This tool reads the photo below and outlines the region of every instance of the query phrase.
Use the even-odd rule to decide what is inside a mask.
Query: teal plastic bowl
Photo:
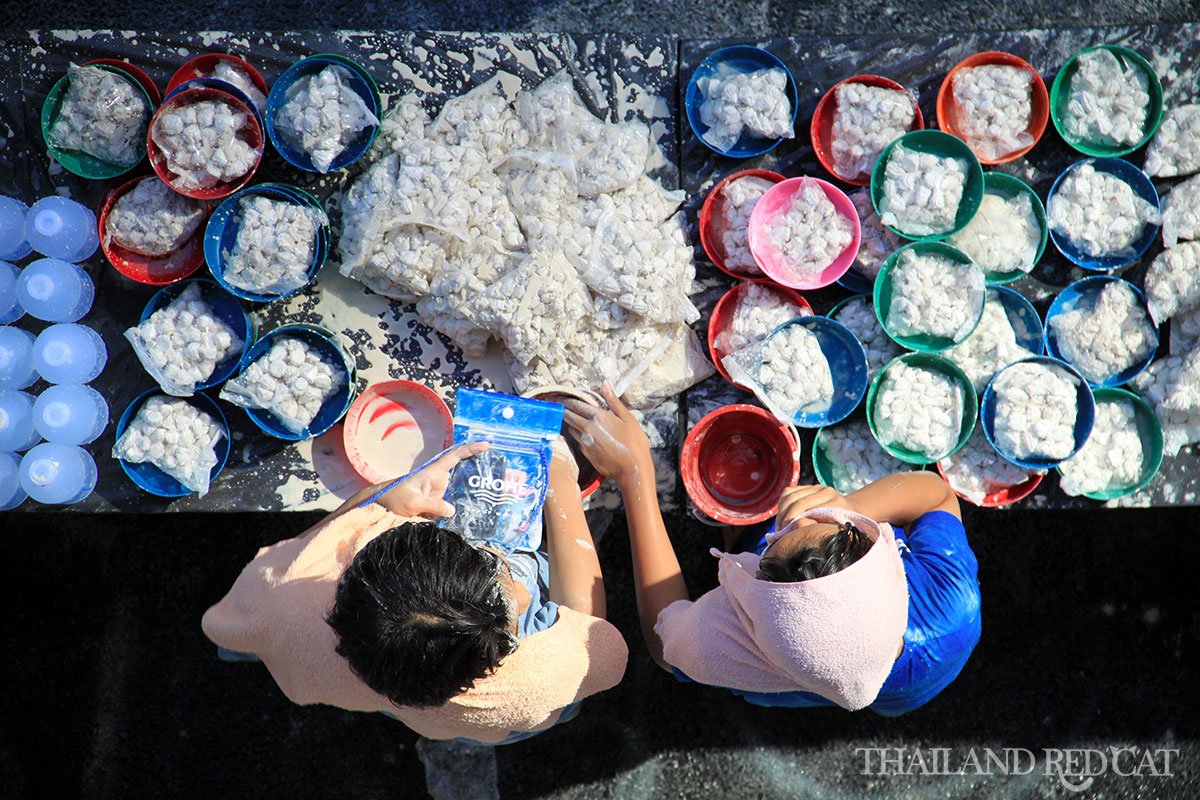
[[[1133,152],[1148,143],[1158,129],[1163,114],[1163,90],[1155,70],[1144,57],[1131,49],[1116,45],[1104,44],[1084,49],[1073,55],[1058,71],[1052,85],[1050,95],[1050,115],[1056,129],[1065,142],[1075,150],[1092,157],[1119,157]],[[1149,102],[1146,126],[1141,139],[1132,146],[1121,146],[1074,138],[1068,134],[1064,123],[1070,95],[1070,83],[1077,70],[1077,61],[1080,56],[1099,49],[1105,49],[1113,53],[1121,63],[1140,71],[1148,78]]]
[[[872,381],[868,390],[866,403],[867,421],[872,434],[885,451],[904,463],[923,466],[933,463],[939,459],[930,458],[925,454],[902,447],[885,443],[880,439],[876,425],[874,407],[880,386],[893,366],[901,361],[911,366],[935,370],[955,380],[963,392],[963,404],[959,437],[953,449],[939,458],[944,458],[957,452],[965,446],[975,427],[978,417],[978,397],[971,382],[958,366],[942,356],[925,353],[909,353],[893,359]]]
[[[956,248],[942,242],[915,242],[899,249],[886,260],[875,282],[873,298],[876,315],[886,334],[901,346],[917,352],[934,353],[942,351],[966,339],[979,323],[986,300],[986,291],[981,294],[981,301],[970,330],[959,340],[926,334],[906,335],[897,334],[890,325],[888,320],[893,289],[892,276],[896,262],[902,253],[909,250],[919,253],[930,253],[943,256],[962,264],[973,264],[970,258]]]
[[[80,151],[58,149],[49,143],[49,133],[58,119],[64,98],[70,83],[70,76],[66,73],[55,83],[44,101],[40,118],[42,134],[48,151],[65,169],[81,177],[93,180],[107,180],[128,173],[140,164],[146,157],[146,136],[140,137],[137,144],[138,160],[132,164],[124,165],[106,161]],[[145,99],[148,112],[152,115],[155,110],[155,103],[146,89],[133,74],[125,70],[105,64],[91,64],[90,66],[110,72],[125,79],[138,90],[139,95]],[[147,116],[147,127],[151,117]]]
[[[1039,244],[1031,268],[1036,266],[1041,260],[1049,240],[1050,231],[1044,204],[1033,189],[1029,185],[1017,178],[1002,172],[986,172],[984,178],[984,193],[997,195],[1007,200],[1023,196],[1029,197],[1040,232]],[[1001,285],[1011,283],[1029,274],[1020,270],[1012,270],[1007,272],[993,273],[984,272],[985,280],[989,285]]]
[[[890,143],[881,153],[871,173],[870,187],[871,197],[876,213],[880,213],[886,166],[896,146],[902,144],[909,149],[942,157],[949,157],[966,160],[968,164],[967,179],[957,213],[954,228],[945,232],[923,236],[913,235],[891,226],[886,226],[898,235],[911,241],[940,241],[964,229],[978,210],[984,192],[984,175],[978,159],[968,145],[956,136],[937,130],[919,130],[907,133]]]
[[[1096,406],[1106,403],[1128,403],[1133,406],[1135,413],[1135,422],[1143,450],[1143,464],[1138,480],[1132,485],[1085,493],[1085,497],[1100,501],[1107,501],[1133,494],[1145,488],[1153,479],[1161,466],[1164,453],[1164,441],[1161,423],[1157,415],[1148,403],[1137,395],[1125,389],[1113,387],[1105,387],[1092,390]],[[1056,468],[1061,476],[1062,471],[1061,466]]]

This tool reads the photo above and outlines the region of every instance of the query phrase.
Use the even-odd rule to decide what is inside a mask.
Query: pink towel
[[[875,541],[866,554],[854,564],[832,575],[797,583],[772,583],[755,578],[760,557],[750,553],[733,555],[711,550],[719,559],[719,586],[696,601],[676,601],[661,612],[655,628],[663,643],[665,660],[697,682],[746,691],[774,693],[802,690],[813,692],[853,711],[871,704],[891,671],[907,623],[908,595],[904,570],[890,526],[842,509],[824,508],[811,511],[806,516],[819,522],[851,522]]]

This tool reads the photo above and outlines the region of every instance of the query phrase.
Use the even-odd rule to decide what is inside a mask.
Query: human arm
[[[961,520],[961,513],[957,498],[946,482],[933,472],[900,472],[880,479],[861,489],[844,496],[832,488],[821,486],[800,486],[787,489],[781,497],[776,527],[780,530],[798,519],[803,519],[804,512],[819,507],[839,507],[855,511],[877,521],[905,527],[924,514],[934,511],[944,511]]]
[[[559,438],[551,461],[549,487],[543,515],[546,522],[546,541],[550,578],[549,583],[550,599],[558,604],[601,619],[606,616],[606,599],[601,568],[585,515],[578,483],[578,467],[565,441]]]
[[[679,564],[663,522],[658,502],[654,467],[648,440],[634,416],[621,402],[607,383],[601,393],[609,409],[598,409],[580,401],[567,401],[566,421],[584,454],[600,472],[616,481],[623,498],[630,538],[636,596],[643,635],[651,656],[663,669],[671,671],[663,657],[663,645],[654,628],[661,611],[675,601],[689,599]]]
[[[453,506],[443,499],[449,480],[450,474],[458,463],[486,451],[488,444],[481,442],[460,445],[450,450],[420,470],[407,476],[367,487],[354,494],[335,510],[301,534],[300,539],[309,536],[343,514],[372,500],[397,516],[408,518],[441,518],[453,515]]]

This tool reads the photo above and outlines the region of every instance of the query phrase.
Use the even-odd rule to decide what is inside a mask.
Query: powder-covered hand
[[[454,506],[443,499],[453,470],[460,462],[485,452],[489,446],[486,442],[474,442],[455,447],[419,471],[412,474],[381,497],[378,502],[394,514],[404,517],[444,518],[454,514]]]
[[[635,417],[620,400],[607,381],[601,389],[601,395],[609,409],[600,409],[579,400],[569,399],[564,402],[565,408],[564,419],[583,454],[600,474],[610,477],[619,482],[638,473],[638,464],[650,460],[648,438]]]

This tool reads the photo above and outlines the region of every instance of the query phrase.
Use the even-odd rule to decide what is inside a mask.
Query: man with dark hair
[[[583,455],[620,486],[628,518],[636,595],[644,638],[653,660],[681,680],[727,688],[754,704],[769,706],[839,706],[852,710],[867,707],[885,716],[901,715],[930,701],[959,675],[981,635],[977,562],[967,542],[956,496],[936,474],[917,472],[893,474],[846,496],[824,486],[797,486],[784,491],[774,527],[726,551],[711,550],[718,559],[718,587],[693,601],[689,595],[655,498],[655,471],[644,433],[614,397],[605,411],[568,401],[565,421],[578,439]]]
[[[614,687],[623,675],[628,652],[620,633],[606,621],[603,579],[583,510],[574,464],[565,447],[555,448],[545,509],[547,552],[517,551],[505,555],[475,546],[429,520],[453,514],[453,507],[443,499],[451,470],[461,461],[485,451],[486,443],[460,446],[387,490],[387,484],[365,489],[304,534],[261,549],[224,598],[205,614],[201,626],[226,660],[261,660],[288,698],[299,704],[323,703],[351,710],[384,712],[431,740],[461,739],[484,744],[506,743],[526,738],[574,716],[583,697]]]
[[[399,706],[434,707],[473,687],[517,648],[518,612],[514,582],[498,553],[474,547],[460,536],[426,521],[394,527],[364,546],[338,582],[334,606],[327,619],[339,638],[336,652],[348,661],[353,672],[368,686]]]

